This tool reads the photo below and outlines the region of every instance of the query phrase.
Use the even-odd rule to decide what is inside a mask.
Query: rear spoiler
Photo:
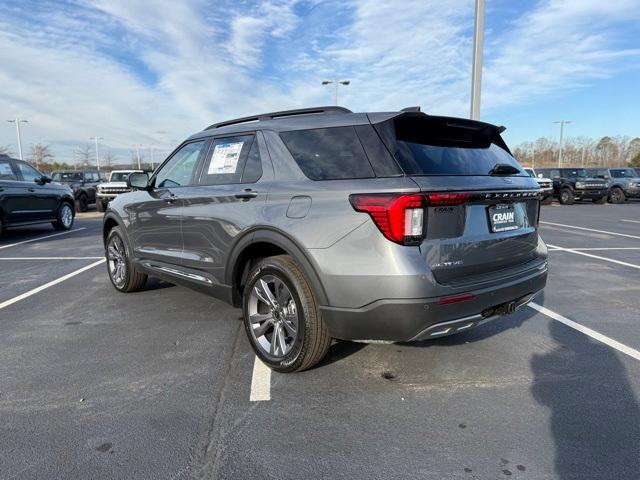
[[[474,138],[477,140],[482,140],[488,145],[493,143],[500,147],[511,154],[511,152],[500,135],[507,129],[503,126],[497,126],[489,123],[473,120],[455,117],[435,116],[425,114],[425,113],[413,110],[406,111],[387,113],[372,113],[368,114],[369,120],[379,133],[384,142],[387,135],[383,133],[386,128],[381,124],[393,120],[394,125],[398,120],[413,119],[420,121],[424,121],[427,125],[433,126],[435,130],[450,130],[452,134],[457,130],[461,133],[461,137]],[[452,137],[451,141],[456,141]]]

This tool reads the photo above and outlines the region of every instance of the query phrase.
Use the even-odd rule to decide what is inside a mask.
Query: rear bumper
[[[371,340],[410,341],[447,335],[468,329],[498,317],[527,303],[546,286],[547,264],[545,262],[534,271],[496,287],[468,291],[475,296],[472,300],[443,305],[438,302],[439,298],[395,299],[382,299],[360,308],[351,308],[321,307],[323,317],[332,337],[347,340]]]

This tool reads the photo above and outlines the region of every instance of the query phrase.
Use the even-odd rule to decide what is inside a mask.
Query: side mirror
[[[35,182],[41,185],[43,185],[52,182],[52,178],[45,175],[40,176],[42,177],[36,178],[34,180]]]
[[[135,172],[129,175],[127,179],[127,186],[133,189],[137,189],[148,190],[149,177],[147,173]]]

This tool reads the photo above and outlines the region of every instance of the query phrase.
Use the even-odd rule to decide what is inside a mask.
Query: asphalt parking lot
[[[413,344],[334,343],[326,360],[317,368],[294,375],[270,374],[256,363],[235,308],[168,282],[152,281],[145,291],[123,296],[110,286],[102,256],[100,216],[93,214],[77,220],[72,232],[62,233],[43,227],[9,231],[0,243],[0,479],[62,478],[246,478],[549,479],[640,479],[640,202],[619,205],[545,206],[542,211],[541,235],[550,246],[550,276],[546,292],[530,307],[457,336]]]

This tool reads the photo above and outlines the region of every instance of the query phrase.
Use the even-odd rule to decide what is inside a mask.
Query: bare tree
[[[30,146],[30,150],[29,161],[34,164],[36,168],[40,168],[42,164],[46,163],[54,158],[53,154],[51,153],[49,145],[37,143]]]
[[[3,155],[10,156],[14,153],[12,153],[12,149],[7,145],[5,146],[1,146],[0,144],[0,155]]]
[[[118,158],[110,149],[104,156],[103,160],[105,164],[106,167],[110,167],[118,161]]]
[[[76,164],[82,167],[87,167],[93,161],[94,157],[94,149],[90,145],[86,144],[84,146],[80,146],[75,149],[74,153],[74,157],[76,160]]]

